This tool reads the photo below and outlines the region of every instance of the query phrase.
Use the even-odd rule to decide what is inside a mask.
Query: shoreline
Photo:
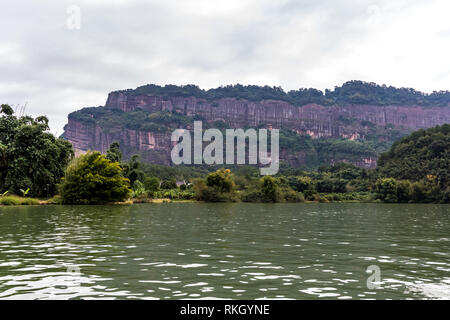
[[[324,204],[343,203],[353,203],[358,204],[362,203],[371,204],[387,204],[384,202],[375,200],[367,201],[350,200],[334,201],[323,202],[319,201],[288,202],[278,202],[274,203],[270,202],[245,202],[241,201],[235,202],[208,202],[201,200],[177,200],[165,198],[159,198],[155,199],[141,200],[135,201],[131,200],[123,202],[117,202],[98,204],[68,204],[56,203],[48,202],[48,200],[39,200],[38,199],[39,203],[29,204],[14,204],[8,205],[0,204],[0,208],[3,207],[42,206],[87,206],[91,205],[95,206],[104,205],[112,205],[116,206],[125,205],[153,204],[183,203],[237,203],[260,204],[316,204],[320,203]],[[398,204],[424,204],[422,203],[395,203]]]
[[[321,203],[325,204],[340,203],[350,203],[383,204],[446,204],[444,203],[427,203],[417,202],[395,203],[387,203],[380,200],[369,199],[361,200],[346,200],[326,201],[308,200],[297,202],[290,201],[270,202],[256,202],[234,201],[212,202],[208,202],[203,200],[187,199],[174,199],[166,198],[144,199],[132,199],[122,202],[116,202],[92,204],[64,204],[60,202],[58,197],[54,197],[49,199],[25,198],[17,196],[9,196],[9,198],[13,198],[15,202],[11,202],[6,204],[0,202],[0,207],[36,206],[64,206],[68,205],[73,206],[85,206],[92,205],[96,206],[101,205],[125,205],[148,204],[186,203],[226,203],[271,204],[316,204]]]

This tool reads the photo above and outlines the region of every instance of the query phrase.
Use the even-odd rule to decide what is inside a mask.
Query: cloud
[[[2,40],[0,47],[0,101],[15,105],[27,103],[27,111],[34,115],[45,114],[49,116],[52,131],[61,134],[69,113],[82,107],[103,105],[110,90],[133,88],[147,83],[168,84],[197,84],[205,89],[222,85],[238,83],[281,86],[286,90],[302,87],[332,88],[348,80],[357,79],[398,86],[405,86],[427,91],[449,89],[450,69],[447,62],[450,51],[449,35],[450,21],[447,17],[450,5],[446,0],[418,1],[358,0],[336,1],[290,0],[271,1],[265,0],[187,0],[145,1],[121,0],[35,1],[18,0],[0,4],[0,33]],[[81,8],[81,29],[72,31],[67,28],[67,9],[71,4]]]

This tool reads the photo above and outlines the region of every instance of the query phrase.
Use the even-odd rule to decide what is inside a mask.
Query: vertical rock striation
[[[307,134],[315,138],[323,137],[344,138],[352,140],[357,139],[364,139],[366,126],[371,125],[380,127],[393,126],[411,131],[423,128],[427,128],[446,123],[450,123],[450,106],[436,107],[421,107],[416,105],[404,106],[353,105],[339,106],[324,106],[316,104],[309,104],[299,107],[285,101],[273,100],[251,101],[243,99],[229,98],[223,98],[211,101],[202,98],[192,97],[167,97],[147,95],[138,95],[125,91],[117,91],[109,94],[105,107],[111,109],[117,109],[127,113],[140,109],[151,113],[162,111],[174,112],[188,116],[194,116],[207,122],[223,121],[229,126],[235,128],[243,128],[263,126],[269,128],[289,128],[301,134]],[[105,152],[113,141],[119,141],[125,154],[140,153],[146,161],[170,165],[170,152],[171,148],[170,133],[162,133],[132,130],[120,126],[106,130],[95,121],[82,121],[69,117],[63,136],[71,142],[78,152],[93,149]],[[287,152],[281,154],[291,163],[297,165],[304,163],[305,154],[300,153],[294,157]],[[367,157],[353,162],[360,166],[367,167],[375,167],[377,158]]]

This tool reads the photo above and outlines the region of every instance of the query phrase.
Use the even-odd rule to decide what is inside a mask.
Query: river
[[[44,206],[0,207],[0,299],[198,299],[202,298],[267,299],[450,299],[450,205],[333,203],[327,204],[164,203],[108,206]]]

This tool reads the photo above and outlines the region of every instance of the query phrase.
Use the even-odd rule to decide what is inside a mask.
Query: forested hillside
[[[131,89],[120,91],[135,95],[152,95],[166,97],[172,97],[176,96],[187,97],[191,96],[211,100],[231,97],[253,101],[258,101],[270,99],[285,101],[297,106],[301,106],[311,103],[326,105],[364,104],[379,105],[408,105],[431,106],[448,106],[450,103],[450,91],[436,91],[430,94],[426,94],[411,88],[400,88],[361,81],[348,81],[341,86],[337,86],[332,90],[328,90],[323,91],[312,88],[301,88],[297,90],[284,91],[281,87],[260,86],[252,85],[240,85],[242,84],[224,86],[207,90],[204,90],[195,85],[187,85],[181,86],[171,85],[161,86],[153,84],[144,85],[133,90]]]

